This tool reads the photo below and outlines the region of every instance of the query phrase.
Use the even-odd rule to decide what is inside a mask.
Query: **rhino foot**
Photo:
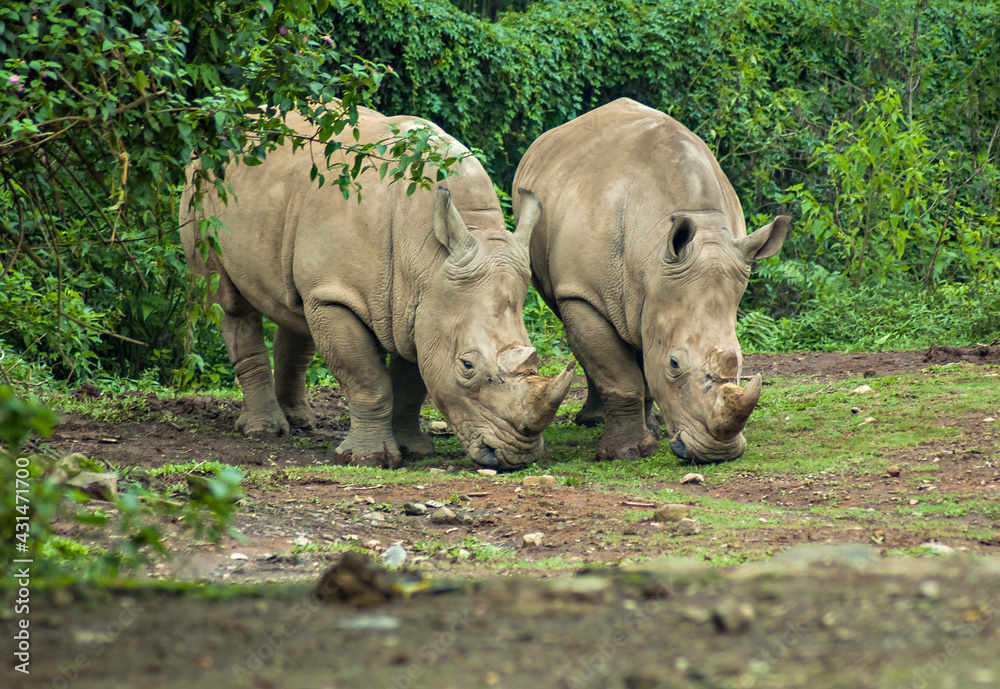
[[[422,459],[433,455],[435,451],[433,440],[428,436],[418,432],[410,434],[395,434],[396,441],[404,458],[409,459]]]
[[[603,409],[588,409],[585,407],[573,417],[574,424],[584,427],[594,427],[605,423],[605,415]]]
[[[358,448],[345,448],[346,442],[335,450],[332,460],[334,464],[339,465],[360,466],[395,469],[400,468],[402,461],[402,455],[397,448],[394,452],[384,442],[380,451],[365,451]]]
[[[282,408],[284,415],[291,427],[299,428],[305,430],[309,430],[314,427],[315,419],[315,415],[312,410],[307,404],[302,406]]]
[[[627,460],[655,455],[659,448],[659,442],[653,435],[648,434],[638,442],[622,442],[616,438],[602,439],[598,445],[596,457],[598,461],[614,460],[618,459]]]
[[[237,431],[251,437],[274,436],[286,435],[290,433],[290,425],[283,414],[271,415],[256,413],[247,411],[242,413],[238,418],[235,425]]]

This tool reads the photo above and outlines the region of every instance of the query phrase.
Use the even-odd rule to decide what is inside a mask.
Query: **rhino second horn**
[[[736,435],[742,430],[758,402],[761,394],[762,386],[762,376],[758,372],[744,389],[737,385],[730,383],[723,384],[720,388],[714,411],[714,429],[718,434],[729,435]]]
[[[576,365],[574,360],[557,376],[551,379],[533,377],[530,383],[532,387],[529,403],[528,428],[534,433],[541,433],[554,419],[559,407],[566,396],[572,383]]]

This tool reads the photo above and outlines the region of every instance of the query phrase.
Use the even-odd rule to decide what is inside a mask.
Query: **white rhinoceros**
[[[460,175],[445,179],[437,191],[419,190],[407,197],[406,182],[391,185],[372,170],[361,173],[362,199],[345,199],[337,187],[320,188],[309,176],[313,161],[324,162],[324,144],[309,144],[295,153],[287,142],[258,166],[230,165],[225,176],[237,196],[226,205],[209,193],[197,215],[190,210],[191,185],[182,196],[182,241],[190,266],[200,274],[219,273],[219,289],[213,297],[225,310],[221,328],[231,361],[243,389],[245,408],[235,427],[248,435],[286,433],[291,425],[308,428],[315,419],[306,399],[304,376],[317,348],[343,390],[349,406],[350,430],[335,452],[334,462],[398,467],[403,457],[433,454],[433,443],[419,428],[419,410],[428,392],[476,463],[508,470],[533,462],[542,452],[541,432],[551,421],[573,378],[571,367],[552,380],[539,378],[537,354],[530,345],[521,314],[530,274],[527,246],[540,209],[525,213],[514,235],[507,231],[493,184],[475,157],[464,157],[458,165]],[[359,123],[362,143],[391,138],[390,123],[405,131],[419,123],[432,127],[439,142],[460,155],[469,151],[436,126],[410,117],[388,117],[363,108]],[[203,230],[195,220],[215,215],[227,226],[216,234],[223,254],[209,253],[205,261],[195,239]],[[262,330],[262,315],[276,323],[273,378]],[[316,132],[299,114],[289,114],[286,122],[300,133]],[[345,143],[354,143],[349,128],[340,138]]]
[[[588,376],[588,398],[576,421],[585,424],[606,422],[597,451],[598,459],[648,456],[657,452],[660,427],[651,402],[656,400],[670,438],[670,448],[678,457],[702,461],[722,461],[739,457],[747,447],[742,431],[761,394],[759,374],[744,389],[738,386],[743,360],[735,332],[737,307],[747,286],[753,260],[777,254],[787,234],[790,218],[782,216],[747,236],[742,208],[732,187],[705,143],[673,118],[624,97],[581,116],[540,136],[525,153],[514,178],[515,216],[532,217],[540,200],[543,211],[529,243],[533,278],[544,299],[565,324],[570,345]]]

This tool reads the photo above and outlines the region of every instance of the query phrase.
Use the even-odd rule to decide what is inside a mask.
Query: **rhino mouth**
[[[688,432],[684,430],[679,430],[669,439],[669,447],[672,453],[680,459],[703,463],[714,463],[728,461],[736,459],[742,455],[746,448],[746,440],[741,432],[729,441],[721,442],[710,436],[706,438]]]
[[[541,455],[543,446],[541,435],[525,436],[511,429],[502,435],[511,437],[502,439],[491,429],[490,431],[476,432],[469,442],[463,442],[471,459],[480,467],[504,470],[516,470],[534,462]]]

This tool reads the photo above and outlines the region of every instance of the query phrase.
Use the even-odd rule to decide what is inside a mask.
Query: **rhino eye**
[[[671,368],[671,369],[675,370],[679,369],[680,365],[678,361],[675,357],[670,357],[669,364]]]
[[[471,370],[474,368],[473,364],[469,361],[465,359],[460,360],[465,370]]]

